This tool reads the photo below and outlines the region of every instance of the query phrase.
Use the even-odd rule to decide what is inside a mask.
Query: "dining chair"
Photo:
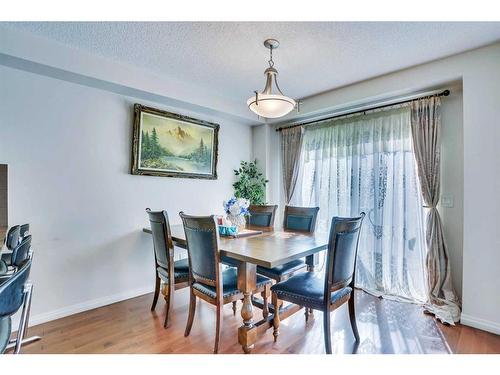
[[[29,311],[31,303],[32,286],[28,280],[31,267],[31,260],[27,260],[18,271],[14,273],[6,279],[0,279],[0,353],[4,353],[9,344],[14,344],[14,354],[19,354],[27,326]],[[12,331],[12,324],[11,317],[22,307],[23,307],[17,332],[16,338],[12,340],[10,338]]]
[[[20,225],[19,240],[20,243],[27,235],[29,235],[30,226],[29,223],[24,224]]]
[[[190,294],[189,313],[184,336],[188,337],[194,320],[197,298],[216,306],[216,333],[213,353],[217,354],[219,350],[219,343],[222,319],[222,309],[224,305],[243,298],[243,292],[238,289],[238,273],[236,268],[232,267],[222,270],[222,265],[220,261],[219,238],[215,216],[190,216],[180,212],[183,223],[187,245],[189,264],[189,278]],[[265,301],[269,294],[271,280],[263,276],[257,275],[255,293],[261,293]],[[263,315],[268,317],[268,306],[266,302],[263,307]]]
[[[7,249],[11,250],[18,244],[19,240],[21,227],[19,225],[15,225],[10,228],[5,238],[5,245]]]
[[[300,232],[313,233],[315,230],[319,208],[320,207],[307,207],[289,206],[285,206],[283,228],[286,230]]]
[[[314,233],[319,207],[302,207],[286,206],[284,213],[284,222],[283,227],[285,231],[295,231],[307,233]],[[278,282],[283,281],[297,272],[306,268],[306,262],[302,259],[297,259],[273,268],[257,266],[257,273],[261,274]]]
[[[0,275],[15,271],[15,269],[19,268],[28,258],[30,254],[31,248],[31,242],[32,238],[31,235],[27,235],[22,241],[15,246],[9,256],[8,260],[0,260]]]
[[[22,240],[13,250],[11,254],[11,262],[10,266],[14,268],[18,268],[22,266],[26,260],[30,257],[32,237],[31,235],[26,235]]]
[[[249,208],[250,216],[248,216],[247,221],[248,225],[254,227],[266,229],[271,230],[274,228],[275,215],[278,205],[250,205]]]
[[[356,342],[359,343],[359,335],[356,323],[354,293],[356,261],[358,245],[362,222],[365,214],[361,213],[359,217],[349,218],[332,217],[327,254],[326,268],[324,274],[320,274],[312,272],[307,272],[295,275],[282,282],[278,283],[271,287],[272,295],[272,302],[275,307],[275,312],[273,320],[274,340],[278,339],[280,322],[279,307],[284,300],[304,307],[323,311],[323,325],[325,349],[328,354],[332,353],[330,327],[330,313],[348,301],[348,306],[350,323]]]
[[[20,236],[20,228],[19,224],[11,227],[8,231],[4,241],[5,248],[9,252],[2,252],[0,260],[0,275],[8,272],[8,269],[11,264],[11,253],[14,248],[18,245]]]
[[[162,281],[164,284],[163,292],[166,303],[166,314],[164,322],[165,329],[168,325],[169,312],[173,305],[174,291],[183,287],[187,287],[189,278],[189,267],[187,259],[174,261],[174,250],[167,211],[152,211],[148,207],[146,211],[149,217],[150,224],[153,240],[155,260],[155,289],[153,301],[151,308],[152,312],[155,309],[161,288]]]

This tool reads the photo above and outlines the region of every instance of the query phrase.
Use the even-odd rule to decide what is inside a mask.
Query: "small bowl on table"
[[[237,234],[238,230],[237,226],[230,226],[220,225],[219,227],[218,225],[219,234],[222,236],[234,236]]]

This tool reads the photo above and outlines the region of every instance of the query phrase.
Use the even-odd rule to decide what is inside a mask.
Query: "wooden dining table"
[[[308,271],[313,272],[318,260],[318,253],[327,248],[328,238],[326,233],[317,233],[313,234],[289,231],[277,231],[264,231],[259,234],[239,238],[221,237],[219,245],[220,255],[229,257],[239,261],[238,270],[238,287],[242,292],[244,296],[241,312],[242,324],[238,330],[238,341],[245,353],[251,353],[258,336],[272,327],[274,316],[274,305],[269,305],[269,315],[258,321],[254,322],[254,305],[259,303],[252,299],[252,293],[256,288],[257,266],[272,268],[297,259],[305,258]],[[184,230],[182,225],[171,225],[172,240],[177,247],[186,248],[186,242]],[[301,306],[291,304],[279,307],[280,321],[301,310]],[[151,233],[150,228],[143,228],[144,232]]]

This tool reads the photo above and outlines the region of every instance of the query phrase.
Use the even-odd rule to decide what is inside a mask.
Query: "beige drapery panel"
[[[294,192],[298,177],[300,165],[300,157],[301,157],[304,128],[300,126],[287,129],[286,128],[281,131],[281,143],[282,165],[283,182],[286,204],[289,204],[292,198]]]
[[[441,116],[440,110],[441,102],[438,96],[416,100],[411,105],[411,126],[414,151],[422,194],[425,207],[429,209],[426,218],[426,242],[428,254],[426,259],[428,286],[428,302],[425,308],[442,321],[452,324],[460,320],[460,302],[452,285],[451,278],[450,263],[441,220],[437,207],[440,195],[440,138]]]

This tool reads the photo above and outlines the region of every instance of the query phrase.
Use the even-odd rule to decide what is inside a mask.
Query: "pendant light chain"
[[[273,54],[273,47],[269,48],[270,50],[270,60],[268,61],[269,65],[271,68],[274,67]]]

